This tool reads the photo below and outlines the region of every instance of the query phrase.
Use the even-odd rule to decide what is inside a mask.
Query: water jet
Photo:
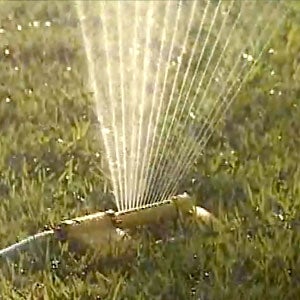
[[[87,76],[94,95],[94,100],[107,162],[109,167],[109,178],[118,211],[101,212],[65,221],[50,230],[31,237],[6,249],[0,251],[0,257],[7,258],[39,241],[49,237],[59,241],[73,241],[96,248],[101,253],[106,254],[111,244],[131,242],[130,230],[139,226],[181,218],[209,222],[214,219],[210,213],[193,203],[192,198],[186,195],[178,196],[177,187],[205,147],[214,131],[246,82],[253,74],[262,56],[266,54],[269,41],[283,19],[281,2],[255,0],[247,1],[232,0],[228,1],[170,1],[78,1],[76,6],[87,62]]]

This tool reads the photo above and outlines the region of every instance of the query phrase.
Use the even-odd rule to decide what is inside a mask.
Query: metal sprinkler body
[[[110,253],[112,249],[118,245],[122,245],[125,252],[128,247],[132,247],[134,243],[133,237],[130,235],[130,231],[140,227],[172,221],[179,219],[189,219],[198,222],[210,222],[214,219],[212,215],[203,208],[194,205],[194,200],[187,194],[186,193],[173,197],[168,200],[138,208],[125,211],[116,212],[112,210],[108,210],[104,212],[99,212],[63,221],[57,226],[51,230],[39,233],[29,237],[20,242],[0,250],[0,258],[10,258],[22,251],[30,249],[32,245],[38,243],[46,238],[53,238],[58,241],[75,243],[82,248],[90,247],[95,249],[99,254],[104,256]]]

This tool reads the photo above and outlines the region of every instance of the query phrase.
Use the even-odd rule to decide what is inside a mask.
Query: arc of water
[[[174,98],[174,94],[176,86],[178,79],[179,72],[181,67],[181,63],[179,61],[176,71],[171,92],[168,103],[163,124],[163,132],[166,125],[166,123],[171,106],[171,105],[175,99]],[[187,43],[190,31],[192,27],[192,23],[194,19],[196,5],[197,1],[194,1],[192,7],[189,18],[188,28],[186,32],[180,56],[181,57],[183,56]],[[166,146],[166,141],[164,142],[162,152],[164,152],[165,144]],[[166,139],[168,139],[168,138],[170,127],[169,127]],[[145,197],[142,204],[146,204],[146,198]],[[161,159],[159,159],[158,164],[159,165],[161,161]],[[145,166],[143,163],[143,167]]]
[[[124,205],[123,208],[128,209],[128,198],[127,175],[127,164],[126,141],[126,131],[125,127],[126,121],[125,119],[126,115],[125,101],[124,84],[124,70],[123,59],[124,61],[123,54],[123,36],[121,12],[122,10],[122,5],[120,1],[118,1],[117,18],[118,43],[119,67],[120,78],[121,100],[121,105],[122,139],[121,141],[122,145],[122,161],[125,165],[120,168],[123,174],[124,184],[124,197],[121,201],[125,203],[125,207]]]
[[[154,122],[153,137],[149,149],[148,157],[146,160],[146,170],[148,170],[150,166],[150,160],[152,156],[154,149],[156,133],[157,133],[159,117],[161,113],[162,105],[162,98],[158,105],[158,111],[155,120],[153,120],[154,116],[154,110],[158,100],[157,96],[158,88],[158,82],[160,73],[160,69],[162,62],[162,57],[166,39],[166,29],[167,21],[169,17],[170,9],[170,0],[169,0],[166,5],[164,16],[162,33],[158,61],[156,69],[154,88],[152,99],[152,103],[150,113],[150,120],[148,125],[147,132],[146,145],[148,145],[150,138],[150,134],[151,126]],[[141,205],[145,204],[149,190],[149,186],[145,193],[143,201]],[[147,183],[148,177],[149,172],[148,173],[145,179]]]
[[[217,62],[211,75],[202,98],[201,99],[197,106],[198,106],[199,109],[205,98],[207,91],[208,91],[211,84],[213,78],[223,58],[224,53],[228,46],[235,28],[236,27],[241,16],[242,10],[245,7],[242,5],[241,9],[238,14],[235,20],[235,21],[231,27],[226,40],[223,48],[217,60]],[[219,41],[220,36],[224,25],[230,12],[230,10],[229,10],[226,15],[226,16],[223,21],[212,51],[200,81],[197,90],[199,95],[199,87],[202,83],[203,78],[205,75],[208,68],[208,64],[210,64],[211,60],[216,48],[216,46]],[[178,141],[174,146],[175,149],[178,149],[178,153],[181,154],[187,149],[184,149],[186,145],[182,142],[180,145]],[[180,136],[181,135],[185,133],[183,131],[185,127],[186,128],[187,123],[189,119],[189,114],[187,114],[184,119],[184,123],[178,135]],[[195,105],[197,93],[196,91],[195,97],[194,97],[189,109],[191,111],[192,107],[196,106]],[[166,173],[168,173],[172,167],[170,164],[168,169],[165,169]],[[181,111],[179,119],[183,116],[183,108]],[[233,0],[230,8],[231,9],[233,4]],[[178,160],[179,158],[179,154],[177,158]]]
[[[187,68],[183,78],[183,82],[180,89],[179,93],[178,100],[182,98],[183,89],[186,83],[189,73],[192,63],[194,59],[197,46],[202,32],[204,21],[206,17],[206,16],[210,1],[207,1],[206,4],[203,15],[201,19],[201,23],[199,29],[198,29],[194,45],[193,44],[191,55],[189,59]]]
[[[174,47],[176,36],[178,29],[178,25],[181,14],[181,12],[182,0],[180,0],[178,9],[176,13],[176,16],[174,30],[172,36],[171,45],[169,49],[168,57],[167,62],[167,66],[165,71],[163,85],[161,95],[160,97],[159,112],[161,112],[164,96],[166,91],[166,87],[170,65],[172,55]],[[153,164],[154,166],[158,156],[159,147],[161,143],[162,136],[160,134],[158,141],[158,145],[155,152],[154,157],[154,162]],[[154,171],[153,167],[150,172],[149,178],[153,178]]]
[[[156,150],[153,161],[153,164],[154,166],[159,165],[158,160],[159,159],[158,155],[162,140],[163,137],[162,134],[164,131],[166,123],[166,117],[163,122],[163,126],[162,127],[161,132]],[[154,185],[155,183],[154,179],[157,174],[154,173],[153,170],[150,172],[149,181],[149,186],[148,190],[150,191]],[[150,195],[150,201],[148,200],[149,192],[146,198],[150,203],[152,202],[151,200],[153,197],[153,195],[154,194]],[[205,17],[206,13],[201,20],[204,22]],[[199,36],[200,35],[199,30],[197,36]],[[174,30],[174,33],[177,29],[177,27],[176,25],[176,30]],[[168,66],[170,63],[170,61],[168,61]],[[167,118],[167,113],[165,115]],[[164,96],[163,94],[162,97]],[[203,23],[201,24],[203,25]],[[174,36],[173,37],[174,39]],[[168,105],[169,107],[169,104]]]
[[[119,211],[120,209],[120,200],[118,190],[118,185],[115,173],[113,171],[113,167],[112,162],[115,160],[111,152],[111,148],[109,146],[109,142],[106,133],[104,125],[104,121],[102,115],[99,111],[100,109],[98,104],[96,108],[98,112],[98,119],[101,125],[101,132],[104,143],[105,150],[108,157],[108,161],[113,189],[115,192],[116,204]],[[85,50],[88,63],[89,74],[91,74],[91,78],[90,78],[93,89],[95,94],[95,98],[98,99],[100,96],[100,94],[95,77],[96,79],[96,70],[93,61],[92,49],[90,41],[87,36],[87,29],[83,21],[81,23],[80,21],[82,34],[85,46]],[[82,2],[77,2],[76,8],[78,12],[79,16],[84,16]],[[120,180],[119,183],[120,186]]]
[[[143,63],[143,78],[142,89],[140,109],[140,114],[138,134],[138,143],[137,160],[139,163],[143,145],[142,144],[143,133],[142,129],[144,124],[145,102],[145,94],[147,78],[149,62],[149,44],[151,36],[151,32],[152,24],[151,24],[153,13],[153,1],[151,1],[150,9],[147,10],[147,26],[146,24],[147,30],[146,32],[145,51]],[[138,197],[133,201],[138,202],[141,196],[141,180],[143,177],[143,171],[145,170],[139,168],[139,164],[137,162],[135,171],[135,184],[134,184],[136,191],[135,197]],[[139,174],[140,180],[138,177]]]
[[[214,113],[211,109],[211,118],[213,122],[210,124],[216,124],[210,126],[215,127],[218,125],[222,118],[221,116],[225,114],[228,110],[232,103],[237,97],[242,87],[245,83],[254,70],[256,69],[259,61],[262,55],[265,51],[267,46],[268,46],[271,39],[273,37],[277,27],[282,23],[282,19],[280,19],[277,23],[275,27],[275,28],[262,49],[258,55],[256,60],[251,66],[249,70],[246,74],[243,79],[238,86],[234,88],[234,85],[236,82],[232,85],[226,94],[224,98],[227,99],[227,98],[233,90],[234,91],[233,96],[228,100],[230,101],[222,101],[220,106],[214,106],[216,107],[216,111]],[[202,148],[205,146],[208,140],[208,136],[211,136],[212,132],[211,131],[210,135],[206,135],[206,133],[211,129],[207,128],[205,130],[203,135],[203,133],[204,127],[200,133],[202,137],[199,142],[203,145]]]
[[[189,71],[190,69],[195,56],[197,46],[203,29],[204,21],[206,17],[210,2],[211,1],[207,1],[206,4],[203,15],[202,16],[200,26],[197,32],[195,42],[192,48],[192,53],[189,59],[188,66],[183,79],[183,83],[180,90],[179,95],[179,99],[181,99],[183,91],[183,87],[184,87],[188,77]],[[159,108],[155,123],[153,136],[156,137],[157,127],[158,129],[158,123],[159,117],[161,113],[161,109],[160,110]],[[150,160],[152,156],[154,148],[154,138],[151,144],[150,151],[150,152],[147,164],[147,168],[149,168],[150,164]],[[153,184],[149,184],[148,187],[147,193],[145,196],[145,201],[147,201],[149,196],[150,191],[153,190]],[[156,76],[155,83],[155,90],[154,95],[156,95],[157,89],[157,84],[158,76]],[[166,27],[166,23],[164,20],[163,32],[163,36],[165,35]],[[158,69],[159,70],[162,52],[162,47],[160,51],[160,56],[159,60]],[[151,180],[153,178],[150,178],[148,173],[147,181]],[[169,4],[170,0],[168,3],[168,7],[170,5]],[[164,41],[164,38],[162,38],[162,41]]]
[[[236,98],[242,86],[246,81],[251,74],[251,70],[244,78],[234,94],[234,96],[227,102],[222,102],[225,104],[222,106],[225,106],[223,111],[221,110],[219,110],[220,114],[216,116],[216,123],[211,123],[210,125],[210,129],[209,129],[206,131],[211,130],[210,132],[202,142],[200,147],[199,151],[203,151],[203,150],[207,144],[213,133],[214,132],[213,129],[216,128],[222,119],[222,118],[226,113],[230,107],[232,103]],[[176,192],[176,186],[173,186],[173,187],[170,191],[169,195],[171,195]],[[187,167],[183,169],[183,172],[187,172],[188,168]],[[263,52],[263,51],[259,55],[260,58]],[[192,164],[189,164],[189,168],[191,165]],[[192,154],[195,156],[195,153]],[[206,134],[202,135],[205,136],[205,135]],[[182,178],[182,176],[179,177]]]
[[[197,29],[196,39],[193,43],[187,66],[181,77],[182,58],[194,24],[195,11],[198,1],[194,0],[184,16],[188,18],[181,31],[179,27],[182,20],[183,0],[179,1],[179,6],[171,17],[171,0],[169,0],[159,16],[157,23],[163,20],[158,59],[153,72],[151,59],[154,54],[149,46],[155,38],[152,34],[152,17],[154,13],[154,2],[145,2],[139,11],[140,3],[134,1],[134,20],[127,22],[123,19],[123,13],[129,12],[121,1],[117,3],[117,11],[104,2],[94,2],[100,10],[102,22],[103,43],[105,63],[100,60],[105,70],[104,76],[107,80],[103,93],[109,95],[102,100],[100,88],[103,84],[99,80],[96,68],[97,52],[93,53],[95,45],[100,47],[101,38],[97,36],[93,40],[88,28],[89,22],[80,22],[87,56],[89,73],[95,94],[97,114],[101,127],[105,150],[107,154],[112,183],[118,210],[126,210],[166,198],[175,191],[176,186],[197,157],[197,151],[204,148],[215,129],[255,67],[262,51],[245,75],[244,73],[250,63],[237,59],[232,67],[227,65],[225,54],[238,21],[241,17],[241,10],[226,38],[224,47],[220,48],[221,54],[214,60],[217,47],[224,30],[225,23],[236,0],[230,1],[230,8],[224,18],[219,20],[218,16],[222,0],[213,5],[210,1],[205,1],[206,5]],[[231,70],[222,84],[216,83],[216,88],[220,88],[220,94],[211,84],[222,63]],[[184,135],[187,126],[198,122],[207,117],[209,124],[202,125],[193,140]],[[208,31],[205,33],[204,42],[200,47],[200,57],[195,59],[207,14],[210,7],[212,16],[207,22]],[[197,115],[202,110],[202,106],[210,92],[217,96],[215,101],[210,101],[203,114],[194,119],[189,118],[190,112]],[[175,47],[180,43],[181,50],[174,74],[170,68]],[[146,11],[146,29],[143,37],[139,35],[139,16]],[[133,39],[126,40],[127,30],[122,26],[126,24],[134,25]],[[87,12],[84,2],[79,2],[77,5],[80,16]],[[261,43],[263,35],[267,30],[267,25],[258,37],[254,36],[253,41]],[[128,56],[126,43],[132,43],[133,57]],[[147,94],[149,82],[154,84],[154,91],[152,95]],[[212,37],[212,30],[219,21],[223,24]],[[145,47],[141,56],[138,52],[139,41]],[[250,36],[240,54],[244,52],[252,41]],[[132,70],[128,70],[124,63],[127,56]],[[208,56],[203,72],[199,69]],[[169,81],[172,76],[170,96],[166,97],[169,92]],[[117,20],[117,33],[111,26],[115,24]],[[163,190],[154,188],[158,182]],[[191,72],[193,61],[197,68]],[[238,2],[243,8],[246,1]],[[257,35],[256,27],[253,27],[253,33]],[[179,138],[173,141],[175,132]],[[128,95],[132,96],[132,100],[126,100]],[[208,51],[208,43],[213,45]],[[179,87],[179,97],[175,96]],[[117,15],[111,18],[110,13]],[[152,75],[156,79],[152,83]],[[239,47],[233,50],[239,52]],[[147,110],[150,106],[150,116]],[[189,75],[193,80],[188,81]],[[117,73],[115,67],[118,62]],[[128,73],[132,81],[127,78]],[[175,123],[178,117],[180,122]],[[172,157],[172,162],[167,158]],[[106,129],[110,129],[109,135]],[[200,81],[196,82],[199,76]]]
[[[177,65],[175,76],[173,80],[173,86],[172,84],[171,95],[170,93],[168,104],[163,123],[163,127],[162,134],[164,131],[164,129],[169,116],[168,117],[171,107],[172,103],[176,100],[174,96],[175,90],[178,82],[178,78],[181,67],[182,58],[186,49],[189,36],[192,26],[196,10],[196,7],[197,1],[193,1],[193,3],[190,14],[189,19],[188,27],[186,32],[185,35],[179,61]],[[158,165],[161,165],[164,152],[166,151],[167,144],[170,137],[171,130],[174,122],[175,122],[174,116],[175,116],[178,109],[179,104],[178,100],[175,105],[175,107],[171,122],[171,125],[167,128],[167,132],[165,137],[164,142],[162,145],[161,155],[158,161]],[[158,172],[158,177],[160,177],[162,172],[162,168],[161,168],[159,174]],[[158,194],[156,193],[152,193],[156,195]]]
[[[209,58],[207,62],[200,80],[198,84],[196,92],[190,105],[190,110],[195,104],[198,95],[202,86],[203,81],[206,75],[208,68],[211,63],[212,58],[215,52],[217,46],[225,25],[227,21],[227,19],[235,1],[236,0],[232,0],[230,4],[229,9],[226,14],[226,15],[223,19],[222,23],[210,54]],[[185,107],[187,103],[186,101],[185,101],[180,111],[180,115],[178,119],[180,120],[183,115]],[[189,117],[189,115],[186,115],[185,121],[183,126],[181,126],[181,130],[178,135],[180,136],[182,133],[182,129],[185,128],[187,120]],[[162,167],[162,170],[166,171],[166,168],[165,168],[168,163],[167,159],[165,159],[165,163]],[[176,148],[184,145],[182,143],[178,146],[178,141],[174,146],[175,150]],[[168,156],[172,150],[173,149],[169,149],[164,156],[168,157]],[[175,122],[175,113],[173,116],[173,125]],[[179,128],[179,124],[175,124],[175,128]],[[203,103],[199,102],[198,107]],[[162,171],[160,175],[161,177],[162,175]],[[179,103],[179,99],[178,102],[176,103]],[[229,36],[227,39],[228,40]]]
[[[124,205],[124,193],[122,181],[122,171],[120,167],[120,161],[121,161],[118,141],[121,139],[118,135],[117,122],[116,113],[113,107],[117,107],[117,103],[115,103],[115,99],[112,84],[111,65],[110,61],[108,45],[108,41],[107,24],[105,15],[105,3],[100,1],[101,9],[101,17],[103,21],[103,31],[104,45],[106,61],[106,70],[108,78],[108,82],[109,96],[111,103],[111,110],[112,122],[114,137],[116,156],[116,161],[118,177],[119,186],[115,193],[116,202],[118,210],[124,210],[125,206]],[[99,112],[98,115],[104,114]],[[112,168],[114,168],[112,165],[111,163]]]
[[[213,133],[213,129],[215,129],[217,125],[221,120],[221,119],[229,108],[232,103],[234,99],[227,101],[223,101],[217,110],[219,114],[215,113],[210,119],[211,122],[203,135],[203,127],[197,135],[196,140],[197,140],[202,136],[199,142],[195,145],[193,147],[190,151],[186,156],[186,159],[181,161],[182,165],[178,164],[179,169],[176,173],[180,174],[180,175],[188,170],[188,166],[190,167],[195,158],[198,151],[202,151]],[[243,85],[252,72],[255,64],[254,63],[248,72],[244,77],[244,80],[240,84],[240,85],[236,90],[236,94],[235,98]],[[226,99],[226,98],[231,92],[234,88],[235,84],[240,81],[237,79],[231,86],[228,90],[225,97],[222,98]],[[177,187],[173,184],[172,193],[175,189]],[[258,57],[262,56],[263,50],[262,50]],[[212,130],[208,135],[207,134],[208,130]],[[218,99],[220,99],[222,95],[221,93]],[[242,73],[242,69],[238,76]],[[216,123],[213,122],[217,119]],[[205,141],[203,144],[203,139]],[[182,167],[185,165],[187,167]],[[225,106],[225,109],[222,107]]]
[[[224,115],[228,110],[232,103],[236,98],[239,92],[243,85],[247,80],[252,73],[257,64],[255,62],[250,68],[239,85],[234,94],[230,99],[230,100],[226,102],[222,102],[222,106],[219,107],[218,112],[218,116],[216,112],[211,120],[217,119],[217,123],[211,122],[210,125],[210,129],[208,127],[205,132],[207,132],[211,129],[213,129],[218,125]],[[176,174],[178,174],[178,180],[180,180],[191,166],[194,160],[193,158],[191,159],[192,155],[195,159],[196,153],[198,150],[202,151],[205,146],[213,133],[213,130],[211,130],[207,136],[201,132],[197,135],[197,139],[202,136],[201,146],[199,150],[195,145],[194,145],[187,155],[185,160],[181,163],[182,168],[177,168]],[[281,18],[277,23],[272,33],[269,37],[267,42],[265,43],[263,48],[258,55],[256,62],[260,59],[280,23],[283,22]],[[167,195],[171,194],[176,191],[176,187],[177,183],[173,183],[171,188],[167,189],[169,190],[164,193]],[[227,95],[231,92],[232,88],[238,80],[231,85],[229,93]],[[269,26],[271,25],[269,22]]]
[[[200,54],[200,57],[197,64],[196,71],[197,72],[200,66],[201,61],[202,61],[205,49],[208,41],[211,34],[212,29],[216,21],[217,14],[218,12],[222,1],[219,1],[215,9],[214,15],[210,24],[209,30],[206,37],[202,50]],[[150,203],[154,201],[155,201],[155,197],[157,197],[157,193],[154,193],[151,199],[150,198]],[[176,109],[172,117],[172,121],[174,124],[175,117],[177,112]],[[161,178],[163,170],[163,168],[161,168],[158,176]],[[162,153],[159,160],[158,164],[160,164],[164,153]],[[166,151],[165,150],[165,147],[166,143],[165,141],[164,146],[162,152]],[[195,80],[195,75],[192,79],[192,81],[191,85],[192,85],[194,80]],[[168,114],[167,112],[164,120],[166,121]],[[188,98],[187,96],[184,102],[185,103],[186,103]],[[164,124],[163,126],[162,133],[164,132]],[[168,133],[168,135],[170,131],[169,129]],[[177,104],[179,102],[178,100]],[[178,107],[179,106],[175,107],[178,108]]]
[[[134,171],[134,158],[136,153],[135,152],[135,137],[134,132],[137,132],[137,129],[135,125],[136,123],[136,118],[137,96],[137,87],[136,80],[137,74],[136,76],[137,64],[137,42],[138,14],[138,6],[136,0],[134,3],[134,30],[132,50],[133,51],[132,56],[132,76],[133,74],[132,83],[133,81],[132,88],[132,95],[134,103],[131,116],[132,123],[131,130],[131,136],[130,149],[131,153],[130,154],[132,158],[130,160],[130,171],[129,169],[131,180],[130,178],[131,186],[130,184],[131,187],[129,195],[130,203],[130,208],[136,207],[137,204],[135,200],[134,194],[135,192],[133,184],[132,184],[134,176],[135,176]]]

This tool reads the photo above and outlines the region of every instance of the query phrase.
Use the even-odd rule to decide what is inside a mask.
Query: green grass
[[[300,134],[300,68],[299,64],[300,42],[299,4],[295,1],[285,24],[272,42],[275,54],[264,55],[260,68],[242,90],[221,131],[217,131],[204,154],[189,175],[197,181],[191,185],[189,178],[182,185],[196,196],[200,204],[212,210],[219,218],[222,225],[217,231],[206,228],[199,230],[191,237],[176,243],[156,245],[146,240],[141,243],[136,258],[105,262],[91,253],[80,256],[68,253],[64,247],[53,247],[41,257],[36,257],[39,265],[19,262],[7,272],[0,272],[0,299],[297,299],[300,292],[300,169],[299,165]],[[0,27],[6,31],[0,34],[0,246],[4,247],[40,230],[46,225],[56,224],[59,220],[111,207],[111,195],[106,192],[107,184],[101,170],[102,156],[96,119],[93,113],[92,100],[83,71],[85,67],[84,54],[80,38],[73,28],[74,20],[66,2],[58,8],[53,2],[37,3],[12,2],[0,4]],[[39,28],[27,26],[33,20],[41,20]],[[50,28],[43,25],[46,20],[54,21]],[[5,55],[5,49],[9,49],[9,55]],[[268,92],[274,88],[274,96]],[[276,75],[269,75],[273,69]],[[17,30],[18,23],[23,29]]]

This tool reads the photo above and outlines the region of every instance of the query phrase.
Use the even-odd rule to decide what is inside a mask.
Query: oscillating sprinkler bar
[[[102,249],[105,243],[117,241],[126,236],[126,231],[142,226],[162,223],[162,222],[175,220],[181,217],[185,219],[190,218],[196,221],[202,221],[206,222],[212,219],[212,215],[207,211],[200,207],[194,206],[194,202],[192,198],[185,193],[185,194],[173,197],[169,200],[165,200],[158,203],[147,205],[141,208],[118,212],[111,210],[105,212],[101,212],[69,220],[63,221],[55,230],[57,237],[64,240],[75,240],[81,243],[85,243],[96,247]]]
[[[202,211],[201,215],[198,207],[198,211],[194,205],[194,202],[192,198],[185,193],[185,194],[173,197],[169,200],[165,200],[159,203],[151,204],[140,209],[129,211],[116,213],[115,217],[118,222],[118,227],[124,229],[128,229],[149,224],[153,224],[162,222],[166,220],[177,220],[180,216],[187,217],[191,217],[193,216],[199,219],[204,219],[210,215],[207,211],[206,216]]]
[[[42,233],[32,236],[20,242],[0,251],[0,257],[10,258],[19,252],[28,249],[32,245],[40,241],[40,239],[50,236],[56,240],[74,242],[82,246],[91,246],[96,249],[103,255],[116,243],[125,242],[132,239],[127,232],[137,227],[175,220],[179,218],[190,218],[196,221],[202,221],[206,222],[213,219],[212,215],[207,211],[200,207],[194,206],[194,201],[186,193],[158,203],[148,205],[141,208],[118,212],[111,210],[96,213],[63,221],[46,235]]]

